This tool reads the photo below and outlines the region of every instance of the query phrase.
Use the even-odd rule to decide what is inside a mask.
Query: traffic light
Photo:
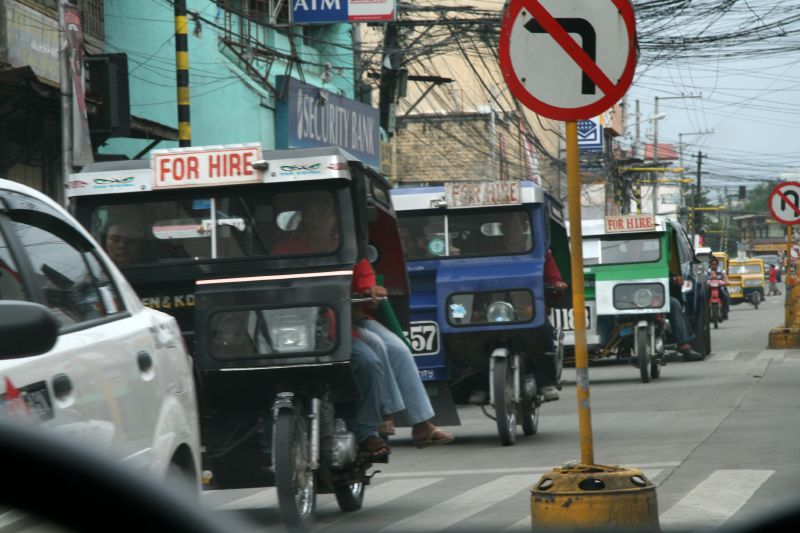
[[[130,131],[130,112],[127,55],[122,53],[90,55],[84,59],[89,74],[88,95],[101,101],[98,113],[90,115],[90,128],[92,132],[104,137],[120,137],[127,136]]]

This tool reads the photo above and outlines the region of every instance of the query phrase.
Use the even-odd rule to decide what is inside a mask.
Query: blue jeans
[[[388,357],[388,363],[399,391],[409,419],[412,425],[429,420],[435,415],[426,391],[418,372],[416,364],[409,348],[397,335],[375,320],[367,319],[357,322],[357,329],[368,344],[371,339],[377,338],[384,347]],[[384,403],[385,408],[382,414],[389,414],[403,409],[395,409],[397,403],[392,386],[387,388]]]
[[[395,383],[387,362],[385,349],[381,349],[383,353],[376,353],[372,346],[360,338],[352,336],[352,355],[351,362],[360,397],[357,403],[355,419],[351,423],[351,428],[359,442],[370,436],[378,436],[377,428],[382,423],[382,400],[387,382]]]
[[[677,298],[671,296],[670,303],[670,308],[669,319],[673,334],[678,345],[679,346],[690,342],[694,337],[690,327],[683,313],[681,303]]]

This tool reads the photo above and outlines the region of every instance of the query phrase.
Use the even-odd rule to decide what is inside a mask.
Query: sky
[[[702,58],[683,59],[666,57],[661,61],[646,61],[640,64],[632,86],[628,93],[629,119],[629,135],[633,133],[635,101],[639,99],[643,132],[653,135],[653,121],[655,97],[668,98],[659,102],[659,112],[667,115],[657,123],[659,142],[684,143],[684,168],[696,170],[696,152],[703,151],[704,184],[719,190],[725,186],[736,190],[740,184],[752,188],[763,180],[800,179],[800,151],[797,131],[800,125],[800,50],[795,49],[800,41],[790,30],[786,35],[766,31],[762,42],[752,42],[743,47],[724,45],[710,45],[703,50]],[[775,16],[775,0],[739,0],[737,5],[750,8],[747,20],[741,14],[742,26],[752,25],[757,20],[768,20],[769,15]],[[755,52],[777,45],[787,48],[779,52],[760,55]],[[784,6],[796,10],[800,4],[799,0],[784,0]],[[683,31],[684,35],[702,35],[696,28]],[[741,54],[727,57],[731,50],[742,50]],[[677,98],[688,94],[695,98]],[[713,25],[707,32],[714,33]]]

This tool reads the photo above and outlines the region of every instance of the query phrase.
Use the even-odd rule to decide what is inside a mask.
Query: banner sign
[[[83,51],[83,32],[81,24],[80,14],[78,6],[66,0],[61,0],[62,4],[64,24],[70,61],[70,68],[72,79],[72,146],[73,152],[72,157],[74,166],[84,166],[94,161],[90,136],[86,103],[85,99]]]
[[[291,14],[293,24],[323,24],[353,22],[390,21],[395,20],[396,6],[396,0],[291,0],[292,9]]]
[[[622,233],[627,232],[650,231],[655,230],[655,217],[652,215],[628,215],[626,216],[609,216],[605,217],[605,228],[607,233]]]
[[[260,173],[252,169],[252,163],[262,157],[262,150],[259,144],[254,143],[249,145],[155,150],[152,152],[153,188],[160,189],[257,183],[261,181]]]
[[[326,146],[338,146],[357,158],[365,164],[379,170],[381,162],[379,111],[373,107],[302,82],[293,78],[278,76],[276,83],[279,94],[285,95],[277,101],[276,118],[276,149],[303,148]]]

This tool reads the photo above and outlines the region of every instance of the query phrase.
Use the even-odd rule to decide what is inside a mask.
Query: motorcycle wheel
[[[275,483],[281,518],[289,531],[309,531],[313,524],[317,493],[316,474],[311,468],[309,460],[309,434],[307,422],[300,409],[280,409],[274,426],[275,438],[274,463]]]
[[[496,422],[499,436],[502,444],[505,446],[514,445],[516,437],[516,407],[513,401],[514,384],[513,381],[513,372],[507,359],[499,358],[494,361],[494,370],[492,375],[494,390],[494,406]]]
[[[365,484],[361,481],[356,481],[346,485],[342,485],[334,487],[335,496],[340,509],[344,512],[356,511],[362,507],[365,490]]]
[[[645,328],[639,328],[636,333],[636,337],[638,360],[638,365],[640,370],[641,382],[646,383],[650,382],[650,360],[648,330]]]
[[[712,319],[714,326],[715,329],[718,329],[719,319],[719,304],[715,303],[712,306],[711,311]]]
[[[524,399],[521,410],[523,435],[529,436],[538,433],[539,415],[539,410],[540,406],[536,399]]]
[[[761,299],[761,295],[758,291],[754,291],[751,297],[751,300],[753,304],[755,309],[758,309],[759,304]]]
[[[661,367],[659,363],[656,361],[652,361],[650,365],[650,375],[652,379],[656,379],[660,378]]]

